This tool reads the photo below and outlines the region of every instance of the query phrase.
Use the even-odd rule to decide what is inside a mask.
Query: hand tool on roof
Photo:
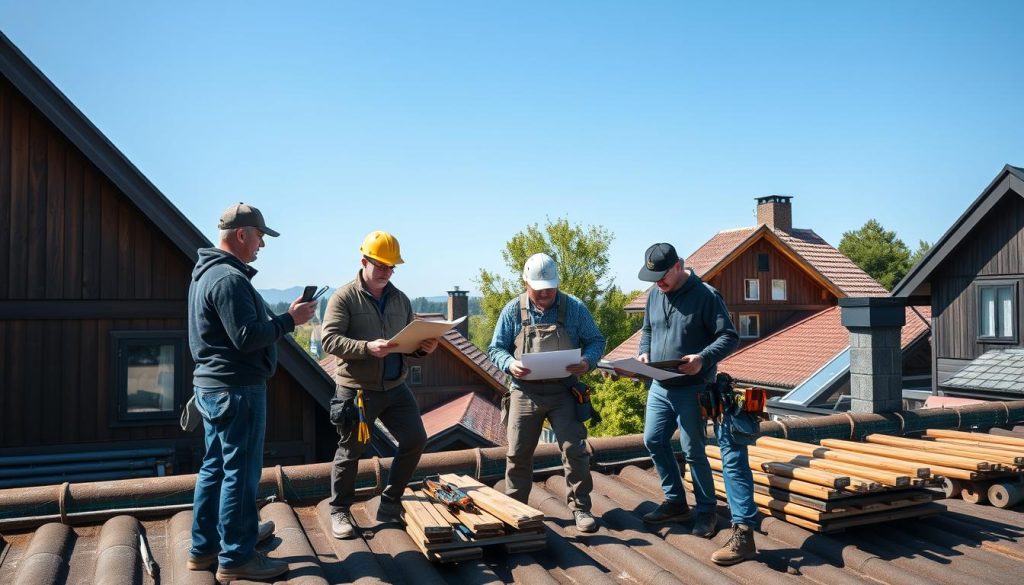
[[[461,509],[473,513],[477,511],[475,504],[472,498],[461,489],[448,482],[441,480],[439,476],[435,476],[435,479],[428,478],[424,478],[425,490],[432,498],[445,505],[450,509]]]

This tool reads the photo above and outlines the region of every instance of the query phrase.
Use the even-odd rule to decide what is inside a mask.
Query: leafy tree
[[[924,240],[919,240],[919,244],[917,250],[914,251],[910,257],[910,266],[912,267],[919,263],[930,250],[932,246],[932,244]]]
[[[297,327],[291,334],[301,348],[313,357],[313,359],[318,361],[320,357],[310,353],[310,340],[312,332],[312,327],[308,324],[304,324]]]
[[[647,395],[647,384],[627,378],[616,378],[595,373],[587,374],[586,381],[591,387],[593,407],[601,414],[602,420],[600,424],[587,423],[591,436],[615,436],[642,433],[644,425],[644,417]]]
[[[885,230],[883,226],[874,219],[870,219],[859,230],[844,232],[839,245],[838,249],[889,291],[896,285],[910,269],[910,252],[905,243],[896,236],[895,232]]]

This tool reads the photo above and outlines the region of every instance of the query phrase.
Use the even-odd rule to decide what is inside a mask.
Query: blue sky
[[[1023,2],[922,2],[608,2],[191,2],[0,0],[0,28],[211,240],[221,210],[239,200],[257,204],[282,237],[270,240],[256,265],[258,288],[344,283],[355,275],[362,237],[374,228],[392,231],[400,239],[406,261],[393,280],[412,297],[442,294],[453,285],[475,290],[479,269],[500,270],[503,244],[526,225],[560,217],[612,230],[611,266],[616,284],[628,290],[644,286],[635,277],[647,245],[668,240],[687,255],[719,230],[754,224],[754,196],[792,194],[795,226],[812,228],[835,246],[843,233],[874,217],[914,248],[919,239],[936,240],[1006,163],[1024,165]]]

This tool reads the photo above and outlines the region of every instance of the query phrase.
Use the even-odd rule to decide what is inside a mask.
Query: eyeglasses
[[[365,260],[376,268],[383,271],[394,272],[397,266],[383,264],[368,257],[363,256]]]

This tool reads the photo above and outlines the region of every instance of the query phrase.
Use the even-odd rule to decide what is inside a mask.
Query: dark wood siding
[[[423,358],[409,360],[410,366],[420,366],[422,374],[422,384],[410,385],[421,411],[425,412],[443,403],[470,392],[476,392],[496,401],[500,397],[481,379],[480,374],[449,352],[440,349]]]
[[[1024,199],[1011,192],[989,213],[945,260],[931,280],[932,306],[934,319],[933,344],[937,360],[972,360],[988,350],[1009,347],[1006,343],[982,343],[977,340],[979,328],[977,285],[992,280],[1008,280],[1016,282],[1015,314],[1018,339],[1016,345],[1020,346],[1021,328],[1024,324],[1021,314],[1022,290],[1024,283]]]
[[[836,304],[838,299],[823,286],[810,277],[804,269],[787,257],[768,241],[763,239],[752,245],[709,281],[722,295],[730,312],[736,317],[741,313],[760,313],[760,338],[765,337],[789,323],[795,318]],[[786,281],[787,297],[786,301],[771,301],[772,279],[781,279]],[[757,301],[745,300],[745,279],[758,279],[761,299]],[[769,270],[765,272],[758,272],[758,254],[768,254]]]
[[[118,424],[113,406],[115,373],[111,371],[112,331],[186,331],[186,294],[193,264],[185,254],[4,78],[0,78],[0,453],[130,447],[141,445],[174,445],[197,462],[202,455],[201,433],[184,434],[173,420],[133,425]],[[324,412],[288,373],[279,371],[269,383],[266,464],[313,462],[316,416]],[[185,395],[189,395],[192,364],[184,348]],[[187,459],[179,470],[190,471]]]

